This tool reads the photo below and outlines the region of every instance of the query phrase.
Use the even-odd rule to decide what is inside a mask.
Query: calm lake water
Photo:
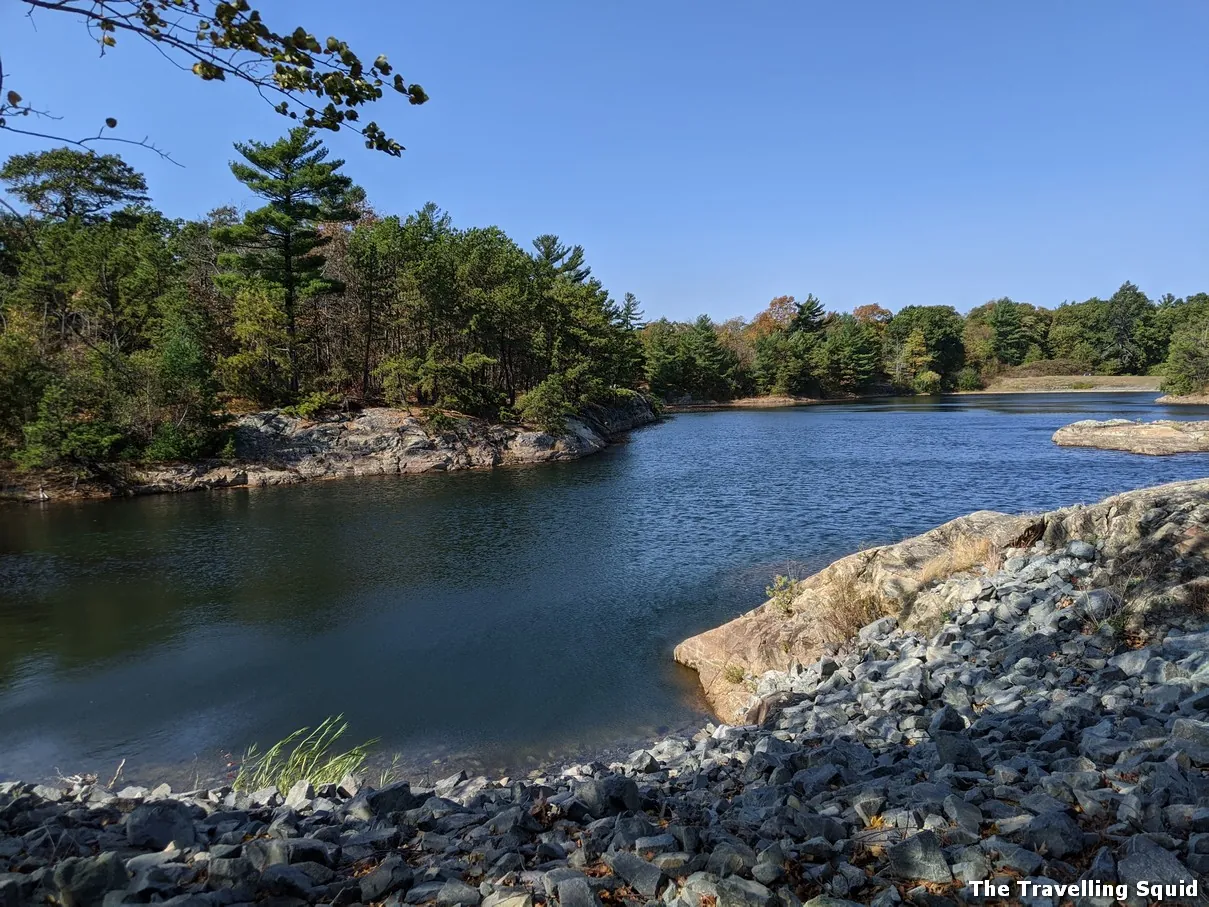
[[[106,778],[124,757],[127,778],[219,773],[225,756],[342,711],[358,738],[381,737],[383,752],[401,752],[410,766],[440,758],[439,775],[457,767],[515,770],[600,747],[617,747],[700,720],[703,707],[694,675],[670,661],[675,642],[759,604],[764,586],[791,561],[813,569],[860,546],[897,540],[977,508],[1017,511],[1054,508],[1141,486],[1209,475],[1209,455],[1155,458],[1053,446],[1051,432],[1077,418],[1208,418],[1209,409],[1156,407],[1147,394],[1087,394],[955,397],[776,410],[681,414],[583,462],[473,473],[338,481],[291,488],[215,492],[74,505],[0,506],[0,777],[42,778],[56,772],[94,771]]]

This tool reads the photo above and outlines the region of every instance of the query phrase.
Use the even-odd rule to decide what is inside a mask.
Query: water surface
[[[1209,409],[1159,407],[1147,395],[1084,393],[896,400],[803,408],[683,414],[633,434],[627,442],[579,462],[471,473],[346,480],[285,488],[225,491],[81,504],[0,507],[0,776],[34,777],[88,770],[107,776],[123,757],[132,778],[182,766],[209,778],[229,754],[342,711],[359,737],[378,737],[413,763],[440,758],[448,763],[518,770],[542,760],[630,742],[699,720],[704,708],[694,674],[671,663],[674,643],[760,603],[763,588],[789,561],[815,568],[862,545],[897,540],[974,509],[1039,510],[1091,500],[1129,488],[1209,475],[1209,455],[1162,458],[1056,447],[1048,439],[1056,428],[1077,418],[1206,418]]]

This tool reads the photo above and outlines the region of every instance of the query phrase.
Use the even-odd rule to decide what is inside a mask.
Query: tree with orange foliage
[[[754,341],[778,331],[786,329],[798,312],[798,303],[793,295],[784,295],[773,298],[766,309],[758,314],[747,327],[747,331]]]
[[[853,311],[853,315],[859,323],[875,326],[880,330],[893,319],[893,315],[891,311],[878,304],[874,303],[858,306]]]

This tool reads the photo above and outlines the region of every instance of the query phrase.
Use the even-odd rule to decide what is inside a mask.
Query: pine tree
[[[810,332],[817,332],[823,327],[824,307],[820,300],[809,293],[805,300],[796,304],[796,312],[789,324],[789,332],[801,331]]]
[[[220,256],[220,265],[237,275],[232,282],[237,286],[252,278],[266,285],[280,289],[285,328],[289,394],[296,398],[300,384],[298,313],[299,304],[320,294],[339,290],[339,283],[323,276],[325,259],[320,251],[330,240],[319,231],[319,224],[352,222],[357,216],[354,206],[360,195],[349,177],[339,173],[343,160],[328,160],[329,153],[311,129],[297,126],[285,137],[272,143],[251,142],[234,146],[248,163],[233,161],[230,166],[235,177],[269,204],[246,214],[241,224],[217,228],[215,238],[230,251]]]
[[[584,264],[585,251],[581,245],[569,247],[561,243],[560,238],[553,234],[543,234],[532,242],[537,253],[536,258],[540,261],[547,263],[556,273],[578,283],[584,283],[590,275],[592,269]]]
[[[991,331],[991,340],[994,356],[1002,364],[1012,366],[1021,364],[1028,350],[1030,341],[1024,326],[1020,305],[1007,298],[996,301],[990,311],[988,321]]]
[[[148,201],[147,188],[144,176],[132,168],[116,155],[100,155],[91,151],[79,151],[68,148],[57,148],[52,150],[15,155],[6,161],[0,171],[0,181],[7,185],[7,190],[37,214],[50,219],[66,221],[74,217],[93,219],[107,211],[129,205],[141,204]]]

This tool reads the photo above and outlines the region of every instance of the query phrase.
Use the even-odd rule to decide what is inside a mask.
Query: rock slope
[[[1049,519],[1041,536],[1006,549],[1003,565],[980,576],[944,579],[935,591],[950,604],[927,631],[891,616],[874,621],[829,656],[751,680],[760,713],[750,726],[709,725],[692,737],[669,737],[615,765],[589,764],[521,781],[453,776],[422,792],[402,782],[372,791],[352,779],[315,789],[302,781],[286,792],[111,790],[87,782],[64,788],[17,783],[0,784],[0,903],[232,905],[379,904],[594,907],[659,903],[667,907],[763,907],[991,903],[972,894],[971,880],[1010,886],[1012,904],[1106,907],[1118,901],[1139,907],[1154,899],[1137,886],[1161,884],[1164,904],[1203,903],[1209,852],[1209,635],[1204,580],[1209,503],[1205,484],[1186,483]],[[1128,551],[1153,560],[1123,560]]]
[[[1106,421],[1082,420],[1060,428],[1051,439],[1060,446],[1089,447],[1150,455],[1169,455],[1183,453],[1209,452],[1209,421],[1189,421],[1159,420],[1148,422],[1115,419]]]
[[[579,458],[602,450],[616,435],[656,420],[650,400],[636,395],[627,404],[613,408],[593,407],[580,418],[567,419],[567,433],[557,437],[539,430],[492,424],[476,419],[460,419],[454,429],[435,430],[405,411],[387,408],[372,408],[307,420],[272,411],[244,415],[237,420],[233,433],[235,460],[227,462],[213,460],[145,468],[113,468],[110,482],[102,487],[51,487],[50,496],[71,496],[72,491],[105,495],[134,495],[233,487],[257,487],[360,475],[389,475],[440,470],[448,471]],[[11,490],[7,496],[37,499],[38,487]]]
[[[969,576],[1003,560],[1005,549],[1044,538],[1052,546],[1067,538],[1100,538],[1115,570],[1128,563],[1162,564],[1186,548],[1197,551],[1208,574],[1200,523],[1180,529],[1190,536],[1150,538],[1142,529],[1146,512],[1171,506],[1197,506],[1209,500],[1209,478],[1139,490],[1108,498],[1090,507],[1078,506],[1048,513],[1019,516],[982,510],[901,542],[860,551],[797,583],[784,599],[770,601],[725,624],[683,641],[674,649],[675,660],[698,671],[702,687],[717,714],[728,720],[737,720],[749,697],[735,677],[781,670],[817,657],[867,620],[887,615],[899,618],[907,628],[930,629],[951,606],[958,587],[944,581],[953,576]],[[1149,582],[1133,591],[1139,598],[1137,614],[1145,613],[1165,582],[1177,583],[1159,570]],[[1104,573],[1096,582],[1109,582]]]

